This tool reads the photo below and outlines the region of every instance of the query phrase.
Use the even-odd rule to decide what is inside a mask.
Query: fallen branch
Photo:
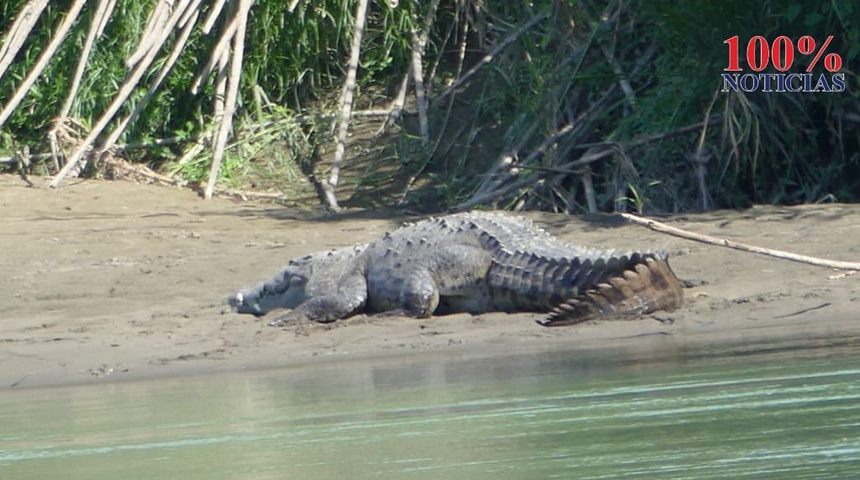
[[[406,94],[412,78],[412,69],[410,65],[409,71],[403,77],[398,93],[391,102],[390,105],[386,111],[386,120],[384,121],[375,135],[379,136],[387,132],[395,123],[400,117],[404,109],[406,98]]]
[[[622,217],[632,222],[646,227],[652,230],[691,240],[714,245],[728,247],[733,249],[755,253],[802,263],[838,269],[851,270],[860,270],[860,263],[836,261],[801,255],[783,251],[759,247],[732,241],[727,239],[691,232],[667,225],[656,221],[624,213],[620,213]]]
[[[109,157],[104,160],[103,170],[111,172],[105,177],[114,180],[130,180],[134,182],[151,182],[163,185],[182,187],[186,185],[186,181],[175,177],[163,175],[154,171],[147,166],[142,164],[133,164],[121,158],[111,158]]]
[[[284,122],[288,122],[300,125],[305,125],[319,121],[335,119],[339,117],[339,113],[321,113],[315,114],[300,115],[291,117],[285,117],[275,120],[267,121],[259,123],[243,123],[243,129],[252,131],[270,127]],[[350,114],[352,118],[363,117],[361,118],[384,117],[390,116],[392,112],[391,108],[386,109],[374,109],[354,111]]]
[[[158,32],[162,31],[165,27],[169,16],[173,7],[173,0],[160,0],[152,12],[141,36],[141,40],[135,50],[126,60],[126,65],[129,70],[133,69],[136,64],[145,57],[150,49],[161,47],[161,42],[157,42],[159,36]]]
[[[41,154],[30,154],[28,158],[30,161],[50,159],[53,155],[49,153],[43,153]],[[17,163],[21,159],[20,155],[17,155],[9,157],[0,157],[0,163]],[[60,154],[61,158],[64,155]]]
[[[119,144],[115,144],[114,148],[118,151],[124,152],[125,151],[140,149],[148,149],[163,146],[174,145],[185,142],[197,141],[197,137],[172,136],[174,137],[157,138],[144,142]]]
[[[214,191],[215,195],[219,196],[228,197],[243,201],[256,200],[263,200],[286,201],[287,199],[286,195],[282,193],[268,192],[245,191],[229,189],[216,188]]]
[[[478,196],[474,196],[470,199],[454,207],[452,211],[456,212],[468,210],[482,203],[500,198],[516,191],[522,188],[530,186],[542,180],[547,176],[546,173],[540,173]],[[550,148],[554,145],[564,136],[570,133],[574,127],[569,124],[563,127],[542,142],[522,163],[529,163],[542,155]],[[589,159],[588,162],[595,161],[604,156],[608,156],[609,153],[593,159]],[[511,164],[509,168],[521,168],[522,165]]]
[[[519,152],[523,151],[532,138],[537,132],[540,125],[538,122],[532,122],[513,147],[509,150],[504,151],[497,160],[494,165],[484,176],[484,178],[476,190],[472,197],[480,196],[489,191],[493,191],[503,185],[511,179],[517,176],[519,172],[516,167]]]
[[[625,148],[630,148],[639,147],[651,143],[683,134],[684,133],[701,129],[704,125],[710,125],[722,120],[722,115],[716,115],[709,118],[707,122],[700,122],[682,127],[677,129],[653,134],[641,137],[629,142],[623,143]],[[620,142],[610,141],[605,142],[600,142],[582,143],[575,146],[575,150],[584,150],[596,147],[616,147]]]
[[[465,211],[488,201],[493,201],[524,188],[529,188],[553,174],[577,173],[573,169],[583,167],[613,154],[620,148],[618,142],[603,142],[587,144],[577,142],[576,136],[588,128],[594,117],[602,114],[605,105],[614,96],[618,83],[613,83],[587,110],[576,117],[572,122],[574,126],[568,125],[548,139],[535,151],[522,161],[514,162],[513,158],[518,152],[506,152],[490,173],[491,183],[484,182],[475,194],[469,199],[454,207],[452,211]],[[578,159],[555,167],[539,167],[532,164],[543,155],[547,149],[562,141],[562,137],[566,138],[566,144],[556,158],[567,158],[572,150],[587,149],[586,153]],[[698,124],[671,131],[645,137],[629,142],[626,146],[639,146],[650,142],[681,133],[692,127],[698,128]],[[634,77],[645,66],[657,50],[650,48],[639,60],[630,74]],[[502,186],[518,175],[520,171],[530,169],[541,172]],[[603,23],[615,22],[615,16],[608,17]],[[596,146],[609,147],[594,153]],[[506,172],[509,176],[502,180],[498,176]]]
[[[210,7],[209,13],[206,19],[203,24],[202,28],[202,32],[207,35],[209,34],[211,30],[214,26],[227,0],[216,0]],[[213,54],[217,52],[214,49]]]
[[[174,145],[179,143],[196,141],[196,138],[189,138],[174,136],[175,137],[157,138],[146,142],[122,144],[116,144],[114,147],[117,151],[122,152],[139,149],[148,149],[163,146]],[[53,155],[52,153],[37,153],[29,155],[29,160],[35,161],[51,159]],[[16,155],[11,157],[0,157],[0,163],[15,163],[19,157]],[[57,154],[60,159],[66,157],[61,151]]]

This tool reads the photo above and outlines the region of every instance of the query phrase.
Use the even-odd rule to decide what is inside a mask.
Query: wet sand
[[[371,240],[410,218],[374,212],[352,212],[331,216],[316,211],[215,199],[207,203],[189,191],[120,182],[76,181],[53,191],[42,180],[29,189],[15,176],[0,177],[0,389],[118,381],[391,357],[393,361],[405,361],[427,355],[486,356],[514,353],[538,355],[559,349],[617,351],[646,362],[674,356],[715,358],[765,351],[794,355],[825,347],[841,352],[860,352],[860,276],[678,239],[635,226],[562,215],[532,213],[528,215],[552,233],[568,241],[607,248],[668,249],[673,270],[692,285],[680,310],[631,321],[601,321],[572,327],[544,328],[533,322],[540,314],[453,315],[422,320],[361,316],[327,325],[307,324],[267,328],[266,321],[230,312],[225,302],[230,292],[269,277],[290,259],[311,252]],[[758,208],[665,218],[672,226],[766,247],[853,262],[860,251],[860,205],[835,205]]]

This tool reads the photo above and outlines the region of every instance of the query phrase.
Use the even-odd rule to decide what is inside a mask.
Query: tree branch
[[[722,246],[734,249],[788,260],[796,262],[844,270],[860,270],[860,263],[828,260],[814,257],[796,254],[779,250],[764,248],[702,234],[691,232],[667,225],[657,221],[621,212],[622,217],[632,222],[658,232],[665,233],[678,237],[713,245]]]

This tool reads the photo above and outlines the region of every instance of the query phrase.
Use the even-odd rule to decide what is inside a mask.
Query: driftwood
[[[622,217],[632,222],[662,233],[666,233],[675,236],[708,244],[722,246],[739,250],[807,264],[845,270],[860,270],[860,263],[829,260],[816,257],[806,256],[778,250],[764,248],[702,234],[691,232],[667,225],[657,221],[636,216],[630,214],[622,213]]]

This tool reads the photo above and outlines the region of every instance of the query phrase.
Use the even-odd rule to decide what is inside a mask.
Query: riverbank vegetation
[[[741,207],[756,203],[789,204],[857,200],[860,192],[860,85],[856,77],[860,50],[860,6],[826,0],[689,2],[627,0],[593,1],[483,2],[470,0],[411,2],[355,0],[145,0],[131,2],[68,0],[9,0],[0,7],[0,25],[4,25],[0,60],[0,170],[52,176],[57,188],[73,176],[103,176],[194,187],[205,196],[224,194],[294,203],[321,202],[331,209],[350,206],[436,210],[478,208],[535,209],[572,212],[623,211],[662,213]],[[721,75],[729,62],[728,38],[739,36],[742,73],[755,73],[746,64],[746,42],[757,34],[771,43],[781,34],[795,41],[808,34],[820,47],[832,36],[825,53],[837,53],[843,61],[839,72],[827,72],[822,60],[811,68],[812,76],[843,74],[845,89],[840,92],[725,91]],[[796,54],[789,73],[804,73],[816,55]],[[760,73],[779,73],[772,65]]]

